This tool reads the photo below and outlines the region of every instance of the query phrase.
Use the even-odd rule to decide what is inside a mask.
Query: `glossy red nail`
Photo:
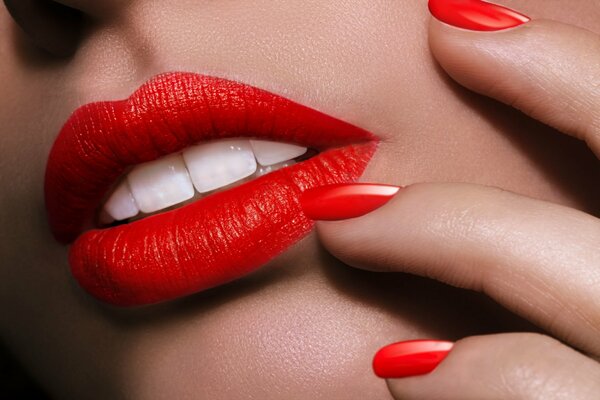
[[[432,372],[446,357],[453,347],[454,343],[446,341],[426,340],[416,340],[401,342],[389,345],[379,350],[375,356],[373,362],[373,368],[376,375],[382,378],[402,378],[421,375]]]
[[[341,220],[359,217],[369,213],[379,208],[388,202],[392,197],[398,193],[400,187],[396,186],[376,184],[335,184],[316,188],[308,190],[303,194],[300,200],[305,215],[314,220],[327,221]]]
[[[491,3],[478,0],[429,0],[429,9],[432,15],[439,20],[453,26],[465,29],[479,31],[494,31],[506,29],[518,26],[529,21],[530,18],[520,13],[505,7]]]

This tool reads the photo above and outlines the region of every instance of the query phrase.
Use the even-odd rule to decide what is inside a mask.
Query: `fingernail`
[[[387,346],[378,351],[373,360],[373,368],[376,375],[383,379],[394,378],[403,378],[427,374],[433,371],[446,357],[453,347],[454,343],[446,341],[426,340],[415,340],[396,343]]]
[[[531,20],[530,18],[518,12],[503,6],[479,0],[429,0],[429,9],[432,15],[439,20],[450,25],[460,28],[477,31],[496,31],[516,27]]]
[[[331,221],[342,220],[359,217],[369,213],[381,207],[397,194],[401,187],[396,186],[376,184],[362,184],[339,184],[319,187],[305,191],[300,200],[305,215],[314,220],[323,221]]]

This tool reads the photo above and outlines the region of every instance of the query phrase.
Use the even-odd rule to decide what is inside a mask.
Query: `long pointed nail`
[[[449,353],[455,344],[447,341],[425,340],[415,340],[396,343],[387,346],[378,351],[373,360],[373,368],[376,375],[384,379],[395,378],[403,378],[427,374],[433,371],[445,358]]]
[[[530,18],[516,11],[503,6],[479,0],[429,0],[429,9],[432,15],[439,20],[450,25],[460,28],[477,31],[496,31],[515,27],[530,21]]]
[[[314,220],[325,221],[330,221],[341,220],[359,217],[369,213],[383,206],[393,197],[398,193],[401,188],[397,186],[374,184],[341,184],[325,186],[312,189],[304,192],[300,200],[305,215]]]

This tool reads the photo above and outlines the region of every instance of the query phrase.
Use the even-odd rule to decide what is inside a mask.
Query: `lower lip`
[[[370,142],[326,151],[311,159],[264,176],[235,188],[209,196],[187,206],[113,228],[89,231],[80,236],[70,249],[70,262],[73,275],[84,289],[102,301],[120,306],[137,306],[170,300],[227,283],[250,273],[280,254],[307,234],[314,224],[301,210],[299,199],[302,191],[325,185],[355,181],[363,172],[375,151],[376,143]]]

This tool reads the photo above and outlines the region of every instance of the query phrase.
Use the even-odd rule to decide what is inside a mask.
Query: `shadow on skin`
[[[64,66],[69,60],[69,58],[59,57],[53,55],[37,47],[26,35],[19,26],[13,23],[10,30],[12,37],[13,50],[12,53],[25,65],[29,68],[38,69],[45,69]]]
[[[397,316],[400,321],[410,321],[412,326],[420,332],[428,332],[428,337],[450,340],[456,340],[466,336],[511,331],[540,331],[535,326],[505,309],[484,295],[473,291],[456,288],[430,279],[403,273],[381,273],[366,271],[346,266],[322,249],[321,256],[326,266],[324,272],[333,288],[349,297]],[[416,338],[399,337],[398,341]]]

